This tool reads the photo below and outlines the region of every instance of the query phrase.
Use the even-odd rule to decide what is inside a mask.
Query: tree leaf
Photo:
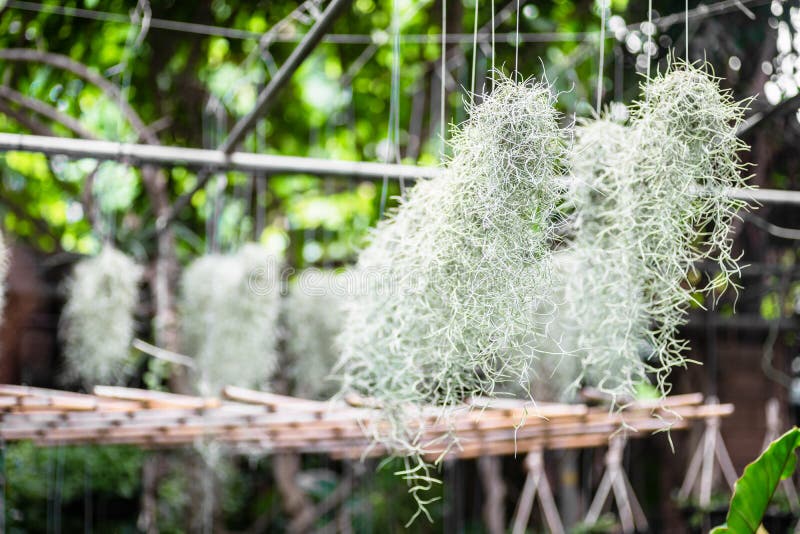
[[[738,534],[758,532],[766,509],[780,481],[790,476],[796,467],[797,459],[795,451],[800,445],[800,429],[795,427],[779,438],[772,442],[760,456],[746,467],[742,476],[736,483],[726,523],[713,529],[711,534]]]

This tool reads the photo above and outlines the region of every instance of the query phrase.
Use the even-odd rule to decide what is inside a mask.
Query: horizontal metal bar
[[[407,179],[432,178],[441,173],[439,168],[371,162],[361,162],[238,152],[228,155],[218,150],[160,146],[103,141],[6,133],[0,133],[0,151],[18,151],[43,153],[47,155],[61,155],[71,158],[87,158],[125,162],[132,165],[149,164],[169,167],[180,166],[195,168],[204,168],[214,171],[233,170],[247,172],[263,172],[271,174],[306,174],[324,176],[343,176],[366,179],[399,178]]]
[[[218,150],[160,146],[21,134],[0,133],[0,151],[19,151],[43,153],[49,155],[61,155],[71,158],[87,158],[125,162],[132,165],[147,164],[169,167],[182,166],[220,171],[260,172],[270,174],[305,174],[321,176],[340,176],[361,179],[379,180],[385,177],[392,179],[429,179],[440,175],[442,168],[371,162],[361,162],[238,152],[227,155]],[[762,204],[781,204],[800,205],[800,191],[765,189],[732,189],[727,193],[732,197]]]

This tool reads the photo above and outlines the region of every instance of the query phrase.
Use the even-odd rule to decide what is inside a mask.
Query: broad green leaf
[[[712,534],[741,534],[758,532],[766,509],[780,481],[790,476],[794,470],[797,462],[795,451],[800,445],[800,429],[795,427],[770,444],[760,456],[746,467],[742,476],[736,483],[726,523],[712,530]]]

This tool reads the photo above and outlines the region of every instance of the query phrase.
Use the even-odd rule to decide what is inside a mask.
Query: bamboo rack
[[[320,402],[229,386],[223,389],[223,398],[206,398],[121,387],[97,386],[92,395],[14,385],[0,385],[0,439],[7,441],[30,440],[41,446],[77,444],[128,444],[150,448],[179,447],[213,439],[242,451],[324,453],[340,459],[397,454],[373,443],[371,432],[380,431],[382,423],[377,410],[361,403],[356,406],[343,401]],[[731,404],[703,404],[702,394],[674,395],[660,401],[634,402],[620,410],[576,404],[535,403],[519,400],[474,399],[452,410],[444,423],[439,409],[432,407],[423,409],[417,422],[423,429],[421,441],[428,459],[444,457],[469,458],[486,455],[507,455],[543,449],[581,448],[603,446],[624,427],[637,429],[627,437],[643,437],[662,430],[687,428],[692,421],[724,417],[734,412]],[[454,436],[455,444],[446,448],[435,439],[448,431]]]

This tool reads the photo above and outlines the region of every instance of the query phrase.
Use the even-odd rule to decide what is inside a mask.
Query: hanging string
[[[441,51],[441,57],[440,78],[441,84],[440,107],[440,124],[441,150],[441,161],[444,161],[446,146],[446,124],[445,119],[446,115],[445,111],[446,91],[445,83],[446,63],[447,12],[447,0],[442,0],[442,28]]]
[[[520,0],[516,0],[516,19],[515,42],[515,69],[514,67],[515,76],[519,75],[519,44],[520,40],[519,31],[520,9]]]
[[[599,116],[601,111],[602,99],[603,79],[604,63],[605,43],[606,15],[606,2],[609,0],[599,0],[601,13],[601,18],[599,56],[598,73],[596,95],[596,110]]]
[[[690,59],[689,46],[689,7],[688,0],[685,0],[685,15],[684,13],[685,21],[685,52],[687,63]]]
[[[389,162],[392,155],[390,152],[394,152],[394,159],[398,162],[399,154],[399,115],[398,111],[399,103],[399,57],[400,53],[399,38],[399,16],[397,4],[397,0],[392,0],[392,15],[391,22],[393,41],[393,48],[391,74],[391,84],[389,118],[387,128],[387,145],[383,159],[385,163]],[[388,174],[384,174],[382,183],[378,218],[382,220],[388,197],[389,178]],[[401,183],[401,193],[404,188]]]
[[[652,43],[653,32],[652,13],[652,0],[648,0],[648,32],[646,56],[647,62],[646,71],[647,79],[650,80],[651,64],[651,52],[653,44]]]
[[[122,110],[123,104],[128,104],[134,64],[134,60],[139,54],[143,43],[148,34],[152,17],[151,7],[148,0],[138,0],[136,6],[130,13],[130,28],[126,39],[126,43],[120,63],[110,69],[112,73],[116,72],[118,74],[120,90],[119,91],[118,108]],[[103,212],[105,223],[105,233],[104,240],[105,244],[111,244],[116,233],[116,220],[113,212]],[[123,121],[117,121],[117,139],[123,141]]]
[[[473,29],[472,71],[471,79],[470,98],[470,102],[474,103],[476,76],[476,65],[478,42],[477,43],[478,24],[479,4],[479,0],[475,0],[474,20]]]
[[[494,89],[495,77],[495,68],[496,70],[495,61],[496,52],[495,31],[495,4],[494,0],[492,0],[490,5],[491,9],[491,73],[492,89]]]
[[[400,143],[400,63],[401,59],[400,36],[401,29],[399,9],[396,4],[397,0],[394,0],[393,15],[393,19],[392,23],[394,32],[392,74],[392,84],[391,91],[392,99],[391,106],[394,110],[392,118],[393,122],[392,127],[394,160],[396,164],[401,164]],[[405,182],[403,177],[400,177],[399,184],[400,185],[401,197],[405,198]]]

